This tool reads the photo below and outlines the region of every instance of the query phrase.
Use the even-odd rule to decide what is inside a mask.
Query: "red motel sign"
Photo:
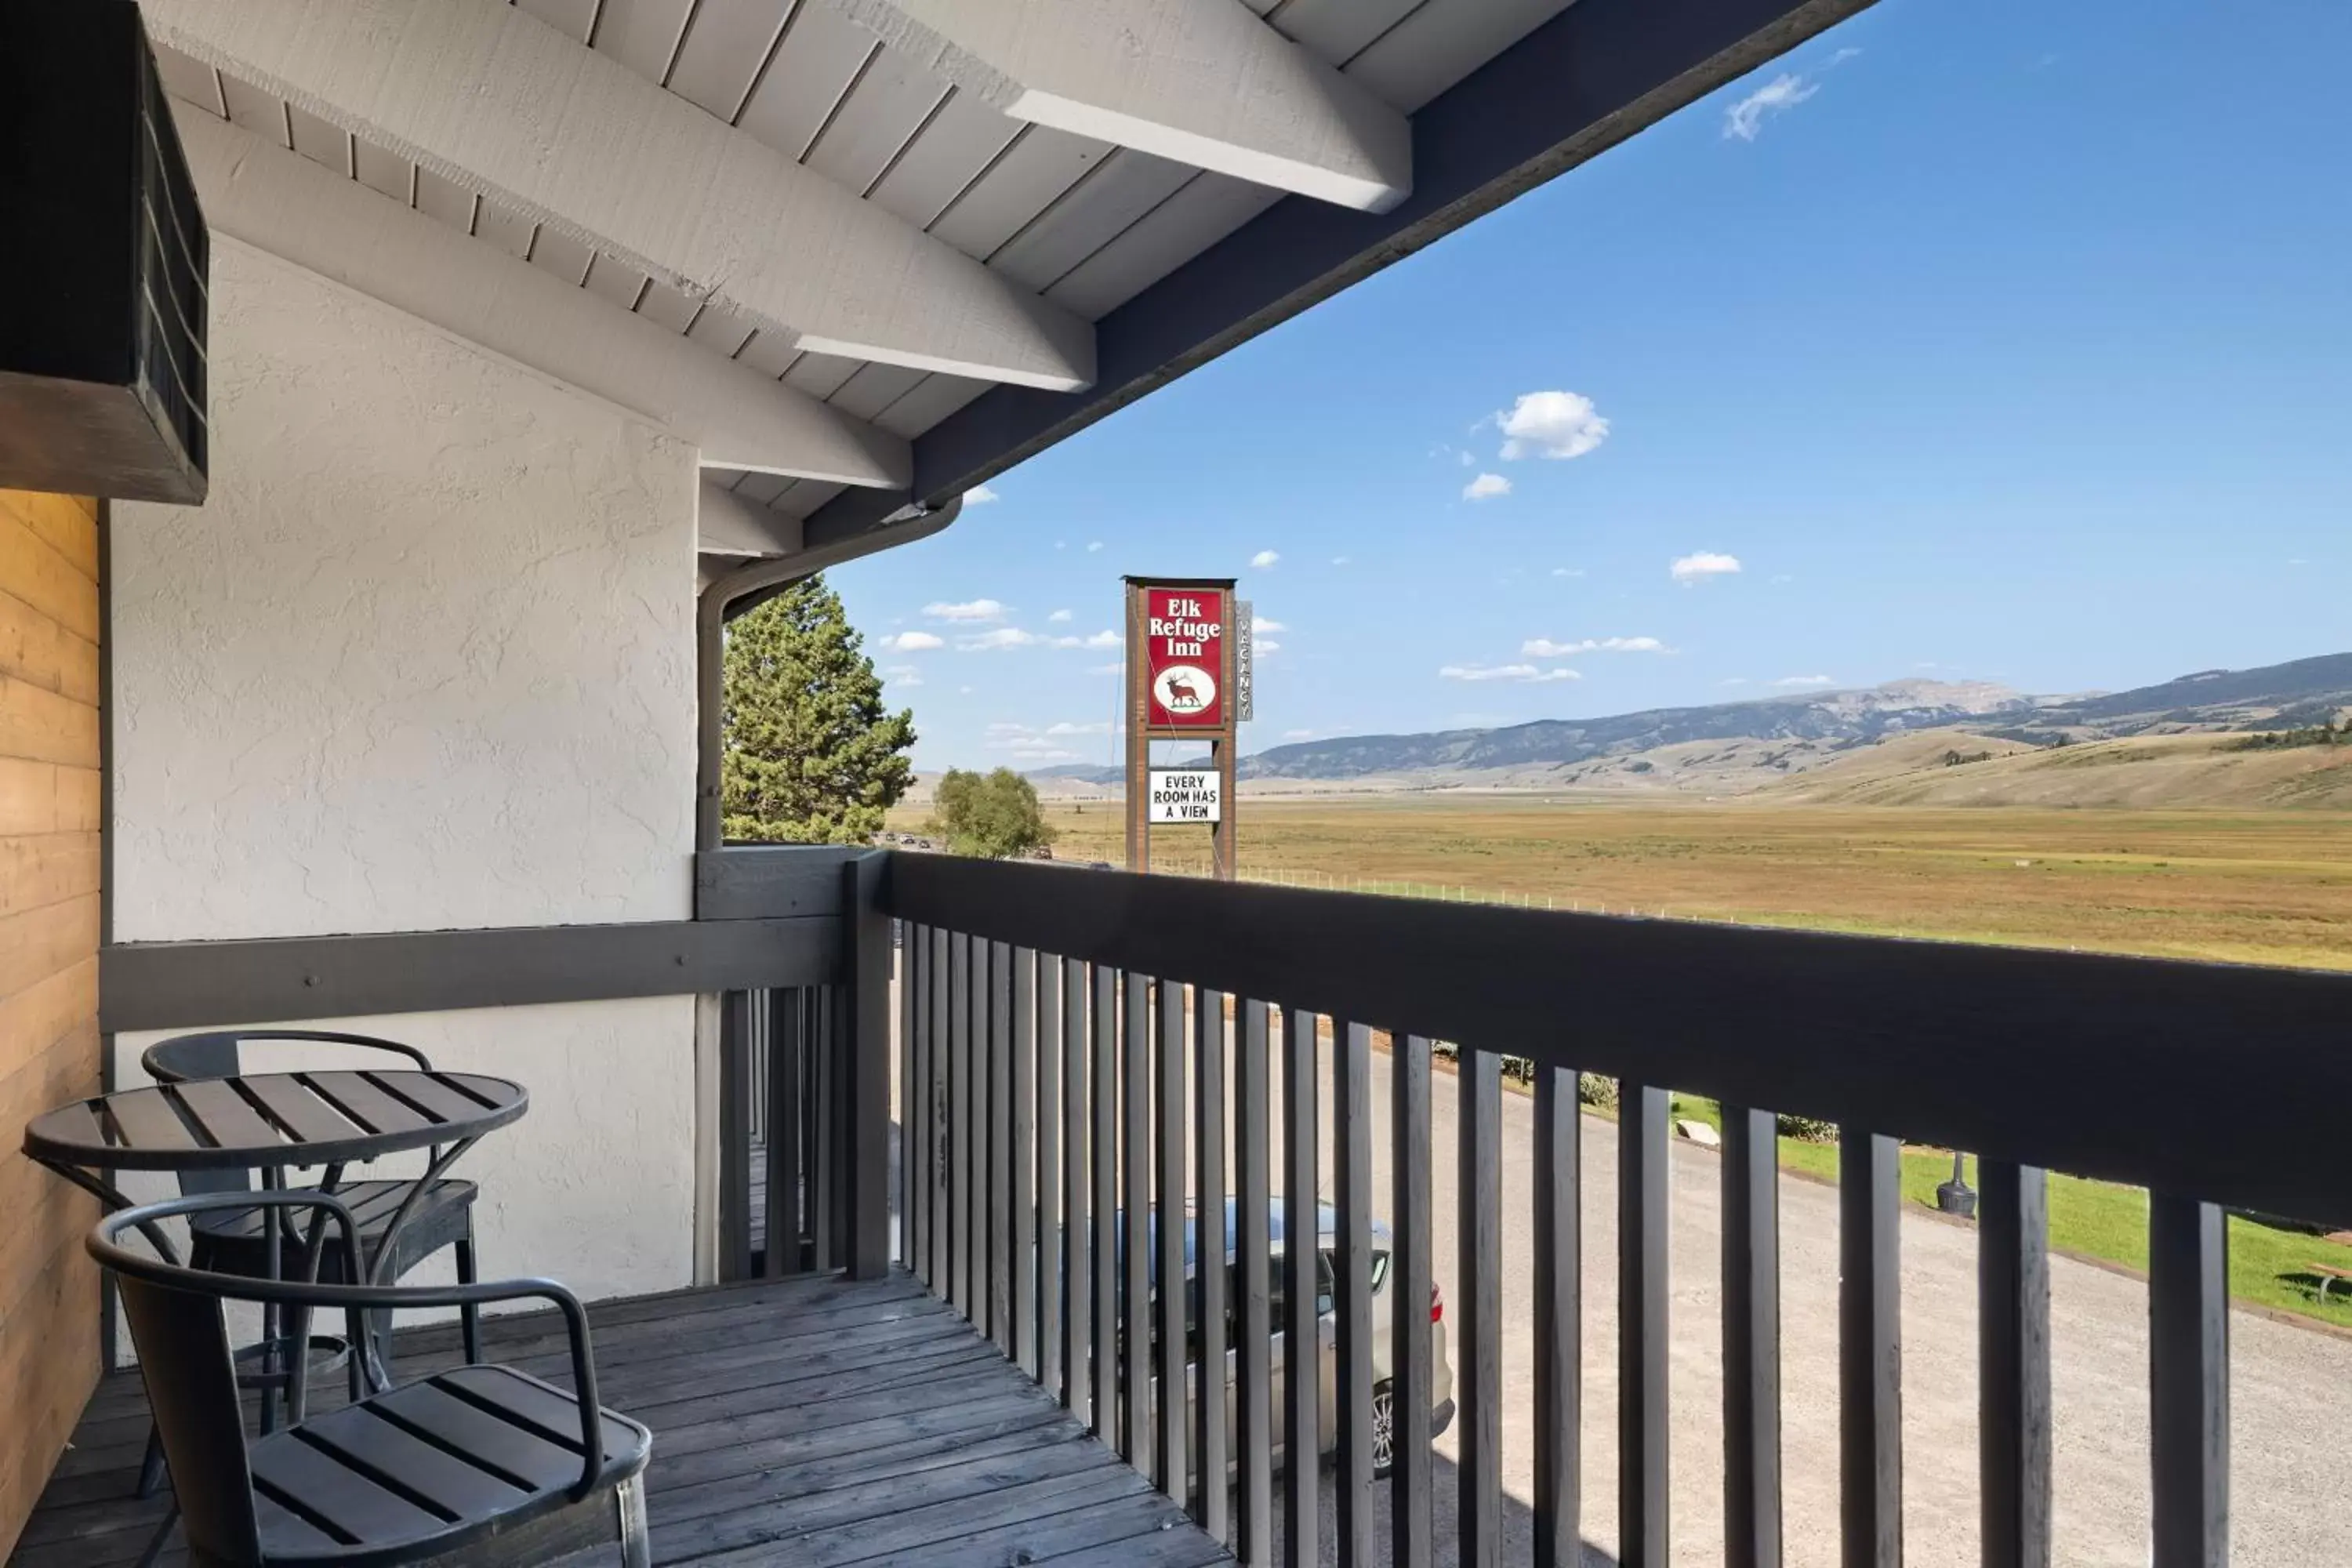
[[[1230,595],[1214,589],[1147,587],[1144,591],[1144,647],[1147,721],[1150,727],[1216,729],[1223,726],[1227,700],[1223,679]]]

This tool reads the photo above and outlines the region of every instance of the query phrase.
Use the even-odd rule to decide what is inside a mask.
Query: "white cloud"
[[[919,686],[923,684],[919,671],[913,666],[894,666],[885,668],[880,672],[885,680],[893,685],[903,688]]]
[[[959,687],[959,695],[970,696],[974,694],[974,688],[968,686]]]
[[[1033,646],[1044,640],[1036,634],[1017,627],[1004,626],[973,636],[958,638],[957,647],[960,651],[990,651]]]
[[[1663,653],[1671,651],[1659,639],[1650,637],[1612,637],[1601,638],[1590,638],[1571,643],[1562,643],[1541,637],[1528,640],[1520,647],[1522,655],[1534,658],[1560,658],[1598,651],[1626,653]]]
[[[1067,623],[1073,619],[1073,612],[1065,608],[1052,611],[1047,617],[1048,623]]]
[[[1001,603],[988,597],[963,602],[935,602],[925,606],[921,613],[933,619],[961,622],[992,621],[1002,619],[1007,607]]]
[[[903,653],[935,650],[946,646],[941,638],[930,633],[918,630],[910,630],[880,637],[877,646],[888,650]]]
[[[1103,542],[1098,541],[1088,542],[1086,547],[1087,552],[1090,553],[1100,552],[1104,547]]]
[[[1125,674],[1125,665],[1119,661],[1087,667],[1087,673],[1097,676],[1118,676]]]
[[[982,484],[965,491],[962,498],[967,505],[981,505],[993,502],[1001,499],[1000,494],[985,484]]]
[[[1567,668],[1542,669],[1526,663],[1498,666],[1468,666],[1452,665],[1442,667],[1438,672],[1441,678],[1458,681],[1475,682],[1494,681],[1546,682],[1580,679],[1580,672]]]
[[[1799,74],[1782,73],[1730,106],[1726,112],[1723,137],[1753,142],[1767,115],[1781,113],[1811,98],[1818,90],[1818,86]]]
[[[1861,55],[1864,51],[1857,47],[1844,47],[1835,51],[1828,63],[1833,67]]]
[[[1573,392],[1552,390],[1520,395],[1510,410],[1493,416],[1506,439],[1499,452],[1505,461],[1530,457],[1566,460],[1585,455],[1601,446],[1611,431],[1610,420],[1599,415],[1591,399]]]
[[[1551,569],[1550,575],[1555,578],[1582,578],[1586,574],[1582,568],[1556,567]]]
[[[1268,639],[1257,640],[1254,645],[1254,654],[1258,657],[1268,657],[1280,654],[1283,646],[1279,641]]]
[[[1474,501],[1495,498],[1510,493],[1512,487],[1509,479],[1497,474],[1482,472],[1463,488],[1462,499]]]
[[[1254,623],[1254,631],[1260,634],[1281,634],[1289,629],[1286,624],[1271,617],[1256,617]]]
[[[1314,729],[1302,729],[1286,730],[1283,738],[1287,741],[1302,741],[1313,739],[1318,733]]]
[[[1109,732],[1110,727],[1107,721],[1082,723],[1068,721],[1058,721],[1047,727],[1044,733],[1049,736],[1067,736],[1106,734]]]
[[[1280,557],[1278,552],[1269,549],[1258,552],[1250,558],[1249,563],[1252,568],[1259,570],[1271,569],[1278,563]]]
[[[1729,678],[1723,680],[1720,684],[1726,687],[1739,687],[1748,684],[1748,678]]]
[[[1336,567],[1344,567],[1349,564],[1351,558],[1346,555],[1340,555],[1331,558],[1331,564]]]
[[[1108,649],[1121,647],[1123,638],[1118,632],[1107,629],[1086,637],[1064,636],[1051,638],[1052,646],[1062,648]]]
[[[1669,572],[1674,580],[1686,586],[1714,576],[1740,574],[1744,568],[1738,559],[1727,553],[1702,551],[1680,557],[1670,563]]]
[[[1826,675],[1804,675],[1780,678],[1772,682],[1774,686],[1785,689],[1821,688],[1835,684],[1833,678]]]

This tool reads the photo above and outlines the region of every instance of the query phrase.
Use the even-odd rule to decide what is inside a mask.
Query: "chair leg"
[[[622,1568],[650,1568],[651,1562],[642,1474],[622,1482],[615,1489],[614,1499]]]
[[[478,1305],[468,1303],[459,1307],[465,1361],[469,1364],[479,1364],[482,1359],[480,1338],[480,1313]],[[454,1244],[457,1278],[461,1284],[477,1283],[477,1269],[475,1246],[470,1214],[467,1217],[465,1234]]]
[[[152,1421],[135,1495],[142,1500],[152,1498],[160,1489],[165,1479],[165,1461],[159,1429]]]

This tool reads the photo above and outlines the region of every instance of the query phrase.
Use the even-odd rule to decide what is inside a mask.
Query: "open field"
[[[1404,892],[1811,928],[2242,962],[2352,969],[2352,813],[1729,805],[1549,803],[1541,797],[1412,795],[1301,801],[1245,798],[1239,805],[1243,875]],[[1057,858],[1123,862],[1123,820],[1117,802],[1048,805]],[[1154,864],[1170,870],[1205,869],[1205,829],[1160,829]],[[919,830],[925,812],[902,807],[892,826]]]

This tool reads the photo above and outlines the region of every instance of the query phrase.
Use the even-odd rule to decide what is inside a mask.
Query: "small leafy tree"
[[[723,662],[722,817],[727,838],[770,842],[859,844],[868,840],[912,782],[913,769],[905,753],[916,739],[909,710],[890,714],[882,701],[882,685],[836,595],[820,578],[811,576],[733,621],[728,627]]]
[[[1045,821],[1034,785],[1006,766],[984,775],[973,771],[950,769],[938,784],[929,831],[956,854],[993,858],[1013,858],[1052,842],[1056,834]]]

